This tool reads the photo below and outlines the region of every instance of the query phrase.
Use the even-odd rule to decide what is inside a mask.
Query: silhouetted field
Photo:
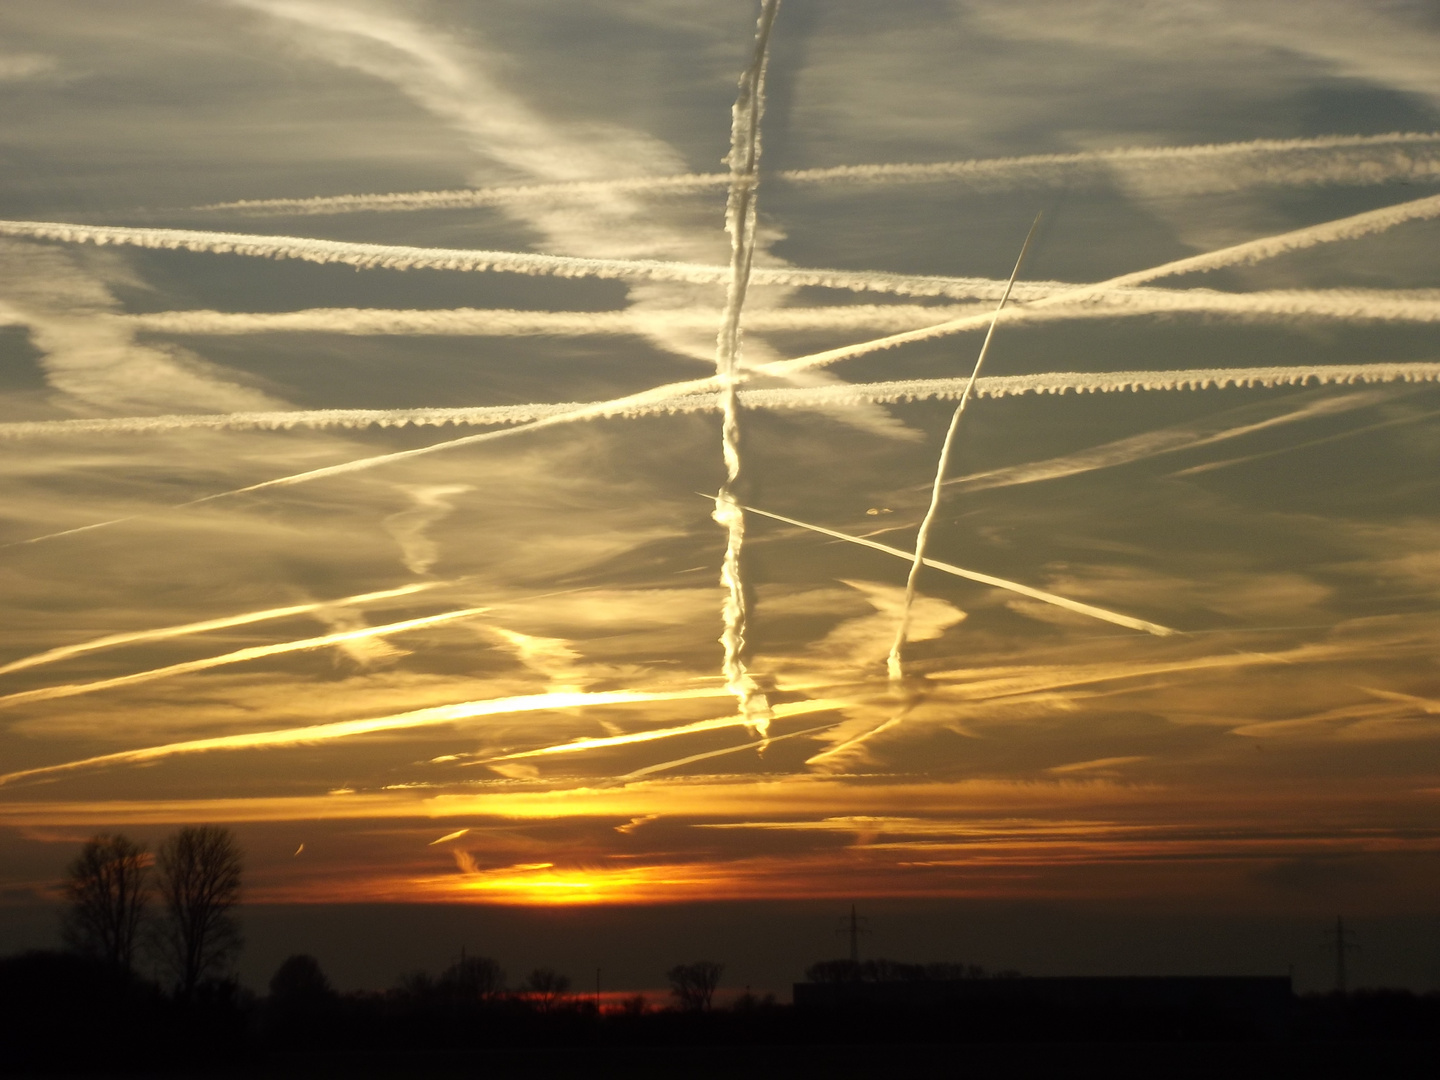
[[[228,982],[209,982],[187,1000],[102,963],[67,954],[36,952],[0,960],[0,1014],[4,1044],[0,1070],[10,1075],[305,1076],[521,1076],[660,1077],[877,1076],[918,1070],[924,1075],[1041,1075],[1102,1069],[1113,1075],[1191,1076],[1240,1075],[1431,1076],[1440,1057],[1440,996],[1378,990],[1296,998],[1284,1031],[1265,1031],[1221,1010],[1063,1007],[1021,1000],[941,1006],[802,1008],[746,997],[727,1009],[661,1010],[632,1006],[601,1011],[585,998],[540,999],[524,993],[489,992],[477,997],[439,981],[413,980],[385,993],[340,994],[301,983],[260,998]]]

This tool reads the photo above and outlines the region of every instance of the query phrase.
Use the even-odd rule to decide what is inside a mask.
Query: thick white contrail
[[[112,634],[30,655],[0,666],[0,675],[57,662],[85,653],[145,642],[159,641],[272,620],[308,614],[324,609],[338,607],[354,607],[411,595],[447,584],[442,582],[422,582],[391,589],[328,600],[266,609],[185,624]]]
[[[69,243],[88,243],[247,256],[399,270],[432,269],[468,272],[505,272],[532,276],[716,284],[729,282],[730,267],[657,260],[600,258],[499,251],[432,248],[337,241],[312,238],[159,228],[142,228],[25,221],[0,221],[0,235]],[[781,267],[756,267],[751,270],[751,284],[818,287],[919,296],[942,296],[965,299],[995,288],[989,280]]]
[[[380,717],[193,740],[103,755],[53,765],[15,771],[0,776],[0,785],[89,768],[150,762],[177,755],[218,751],[301,746],[374,733],[444,725],[482,717],[558,709],[568,709],[606,705],[726,697],[730,694],[723,687],[665,692],[616,691],[549,693],[453,704]]]
[[[729,267],[653,260],[606,259],[516,252],[411,247],[304,238],[186,230],[0,220],[0,235],[64,242],[231,254],[271,258],[292,258],[318,263],[351,265],[359,268],[428,269],[620,280],[720,283],[729,281]],[[1038,283],[1032,291],[1017,287],[1014,298],[1049,305],[1076,302],[1107,291],[1179,274],[1253,262],[1320,243],[1369,235],[1408,221],[1440,216],[1439,195],[1247,243],[1073,289],[1055,288],[1061,283]],[[749,282],[756,285],[809,286],[904,295],[948,297],[957,299],[994,298],[1000,286],[989,279],[955,278],[782,267],[754,267]],[[946,334],[984,324],[984,320],[971,324],[944,323]],[[804,366],[817,366],[814,358],[806,357]]]
[[[303,651],[309,651],[366,639],[401,633],[473,616],[489,611],[489,607],[474,607],[372,627],[366,627],[310,638],[263,646],[255,646],[228,653],[96,681],[52,686],[0,696],[0,709],[28,703],[60,699],[158,680],[273,656]]]
[[[738,388],[740,383],[741,319],[755,251],[756,199],[761,148],[760,129],[764,105],[764,84],[769,38],[780,0],[762,0],[752,60],[740,79],[738,96],[732,110],[732,138],[728,161],[732,172],[724,225],[731,241],[731,262],[724,309],[717,337],[716,364],[725,477],[715,497],[714,520],[726,530],[727,541],[719,579],[726,592],[722,610],[723,671],[727,687],[736,695],[739,711],[762,737],[768,730],[771,709],[747,669],[744,654],[748,612],[741,562],[745,529],[744,514],[734,495],[741,468]]]
[[[1159,636],[1172,636],[1180,632],[1158,624],[1087,604],[1012,581],[966,569],[927,557],[923,562],[927,566],[960,577],[1026,596],[1051,605],[1118,625]],[[914,560],[914,554],[867,538],[858,537],[753,507],[745,507],[748,511],[807,530],[866,547],[909,561]]]
[[[1438,133],[1395,133],[1371,136],[1341,136],[1168,147],[1146,147],[918,164],[871,164],[779,171],[773,177],[793,184],[875,184],[952,182],[988,191],[996,187],[1070,185],[1087,178],[1108,179],[1117,173],[1188,194],[1277,186],[1368,185],[1430,179],[1440,175],[1440,161],[1431,148],[1440,142]],[[615,194],[682,194],[725,187],[731,181],[728,172],[507,186],[488,188],[252,200],[208,204],[194,209],[265,215],[340,214],[354,212],[417,211],[548,202],[573,203]],[[1195,167],[1208,164],[1219,168],[1201,172]]]
[[[1208,253],[1187,257],[1030,301],[1025,308],[1012,309],[1003,317],[1007,320],[1031,310],[1081,302],[1112,289],[1136,286],[1168,277],[1254,263],[1318,245],[1376,234],[1408,222],[1440,217],[1440,194],[1234,245]],[[910,343],[932,339],[988,325],[989,315],[977,314],[947,321],[925,328],[757,367],[756,373],[783,376]]]
[[[725,285],[731,274],[728,266],[658,260],[601,258],[483,250],[449,249],[348,242],[312,238],[157,228],[142,228],[25,221],[0,221],[0,235],[69,243],[89,243],[279,259],[290,258],[317,263],[400,270],[433,269],[466,272],[507,272],[521,275]],[[985,279],[785,267],[752,267],[749,284],[791,287],[807,286],[908,296],[993,299],[1004,284]],[[1034,283],[1032,292],[1017,288],[1016,299],[1052,294],[1065,283]]]
[[[526,311],[503,309],[450,309],[430,310],[325,308],[280,312],[171,311],[116,317],[135,329],[152,333],[191,335],[234,335],[284,333],[324,333],[351,336],[637,336],[658,327],[693,330],[713,325],[714,313],[704,309],[661,311]],[[1280,321],[1320,319],[1347,322],[1440,323],[1440,290],[1376,290],[1362,289],[1280,290],[1241,294],[1202,289],[1139,288],[1102,293],[1081,303],[1029,311],[1019,322],[1182,314],[1216,316],[1239,321]],[[858,329],[903,330],[933,325],[939,320],[975,313],[974,307],[893,304],[782,308],[746,312],[745,325],[750,332],[798,332]],[[1079,288],[1072,283],[1054,283],[1057,291]]]
[[[0,439],[117,434],[140,434],[182,430],[288,430],[296,428],[342,428],[518,424],[590,410],[586,416],[631,417],[711,411],[717,408],[714,394],[683,394],[617,408],[613,402],[534,403],[525,405],[379,410],[313,410],[0,423]],[[979,378],[974,391],[975,397],[1002,397],[1038,394],[1140,392],[1262,387],[1440,382],[1440,361],[1338,365],[1091,372],[1056,372]],[[926,400],[958,400],[969,380],[965,378],[885,381],[806,388],[781,388],[740,391],[741,406],[750,409],[832,409],[855,405],[903,403]]]
[[[1038,213],[1025,239],[1006,288],[993,315],[973,369],[954,411],[939,454],[930,502],[918,529],[912,565],[907,578],[896,635],[887,659],[887,669],[890,680],[896,684],[903,679],[903,651],[908,635],[912,608],[920,574],[925,562],[925,553],[929,535],[941,501],[944,479],[956,434],[965,408],[972,395],[987,355],[1001,313],[1004,309],[1041,219]]]

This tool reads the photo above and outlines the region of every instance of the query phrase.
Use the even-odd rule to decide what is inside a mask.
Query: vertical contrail
[[[1009,298],[1024,259],[1041,219],[1038,213],[1027,235],[1004,292],[994,313],[972,372],[951,419],[938,459],[930,503],[919,527],[912,565],[908,576],[897,633],[887,660],[888,676],[897,683],[903,676],[902,654],[908,633],[912,606],[921,570],[925,563],[925,550],[929,534],[939,507],[948,461],[961,417],[971,397],[992,340],[1000,314]]]
[[[768,41],[780,0],[762,0],[752,61],[740,79],[739,91],[732,113],[732,141],[729,156],[730,186],[726,212],[726,228],[731,240],[730,272],[722,322],[717,338],[716,365],[722,421],[722,451],[726,474],[715,500],[714,520],[727,530],[727,544],[721,571],[721,585],[727,590],[723,608],[723,671],[727,687],[736,695],[741,715],[763,736],[769,730],[770,708],[763,694],[759,694],[743,660],[747,614],[740,561],[745,531],[744,513],[733,493],[741,471],[739,420],[738,370],[741,347],[740,321],[753,262],[760,135]]]

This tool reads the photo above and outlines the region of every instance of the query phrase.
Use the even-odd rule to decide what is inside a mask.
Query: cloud
[[[450,514],[455,509],[451,497],[474,491],[471,485],[453,484],[449,485],[421,485],[401,486],[413,501],[413,506],[384,518],[384,526],[400,546],[404,565],[414,574],[427,574],[439,558],[439,546],[428,534],[427,530]]]
[[[181,409],[228,410],[277,407],[281,402],[247,386],[189,351],[171,345],[137,344],[135,328],[111,317],[119,308],[106,282],[127,276],[115,260],[83,258],[49,246],[0,240],[0,299],[7,321],[27,327],[31,343],[43,354],[40,361],[48,384],[62,395],[56,401],[74,412],[156,411]]]

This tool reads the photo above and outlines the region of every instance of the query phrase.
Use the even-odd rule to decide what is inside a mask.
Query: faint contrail
[[[572,692],[530,695],[433,707],[382,717],[185,741],[11,772],[0,776],[0,786],[19,780],[99,766],[142,763],[177,755],[213,751],[299,746],[378,732],[442,725],[486,716],[614,704],[626,704],[729,696],[728,690],[715,688],[651,693],[634,691]]]
[[[1146,632],[1156,636],[1170,636],[1181,632],[1158,624],[1128,616],[1004,579],[966,569],[926,557],[923,563],[927,566],[957,576],[1019,594],[1068,610],[1118,625]],[[913,560],[915,554],[865,538],[858,537],[753,507],[745,507],[748,511],[807,530],[866,547],[909,561]]]
[[[645,311],[524,311],[497,309],[390,310],[386,309],[323,308],[281,312],[173,311],[114,317],[141,331],[188,335],[236,335],[270,333],[326,333],[348,335],[541,336],[639,335],[657,327],[695,329],[714,324],[714,314],[705,310]],[[1018,322],[1049,321],[1171,314],[1199,314],[1251,321],[1314,318],[1349,322],[1440,323],[1440,290],[1376,290],[1360,289],[1284,290],[1239,294],[1202,289],[1139,288],[1102,293],[1081,303],[1027,312]],[[902,330],[932,325],[939,319],[972,314],[975,308],[893,304],[768,309],[746,313],[746,328],[753,332],[801,332],[865,328]],[[1056,291],[1080,287],[1070,283],[1055,283]]]
[[[972,474],[947,481],[947,486],[963,486],[966,491],[978,491],[1061,478],[1126,464],[1160,455],[1199,448],[1280,426],[1366,407],[1390,399],[1386,391],[1362,391],[1336,396],[1327,396],[1279,415],[1216,430],[1212,420],[1158,429],[1054,458]]]
[[[616,408],[613,402],[569,402],[498,406],[373,410],[312,410],[0,423],[0,438],[153,433],[178,430],[289,430],[295,428],[341,428],[517,424],[553,417],[570,417],[581,410],[605,409],[586,416],[640,417],[661,414],[713,411],[717,408],[714,394],[682,394]],[[1340,365],[1093,372],[1052,372],[1018,376],[984,376],[976,382],[975,396],[995,398],[1028,394],[1104,393],[1314,385],[1440,381],[1440,361]],[[958,400],[969,380],[963,378],[883,381],[808,388],[782,388],[739,391],[742,406],[753,409],[827,409],[859,404],[891,404],[925,400]]]
[[[1433,418],[1440,415],[1440,411],[1431,411],[1418,414],[1398,417],[1370,424],[1329,435],[1308,440],[1288,446],[1231,459],[1206,463],[1177,471],[1169,475],[1173,477],[1190,476],[1264,459],[1299,450],[1331,443],[1363,434]]]
[[[780,741],[812,735],[834,728],[837,723],[828,723],[777,736],[768,736],[763,744],[751,741],[716,750],[696,754],[639,768],[616,778],[616,783],[624,783],[657,773],[697,762],[748,750],[760,750]],[[795,715],[786,703],[774,707],[776,717]]]
[[[251,647],[220,655],[166,666],[121,676],[84,683],[64,684],[0,696],[0,709],[27,703],[65,698],[157,680],[272,656],[317,649],[363,639],[405,632],[484,613],[489,607],[474,607],[373,627],[368,627],[271,645]]]
[[[1330,242],[1354,239],[1382,232],[1406,222],[1440,217],[1440,196],[1432,196],[1230,246],[1211,252],[1173,261],[1030,301],[1026,308],[1011,309],[1014,318],[1034,309],[1076,303],[1112,289],[1134,286],[1179,274],[1204,272],[1228,266],[1245,265]],[[988,325],[989,316],[978,314],[946,321],[933,326],[796,358],[758,366],[754,372],[781,376],[918,341],[927,340]]]
[[[740,79],[738,96],[732,110],[732,134],[729,161],[731,178],[724,225],[731,241],[731,259],[724,311],[717,336],[716,363],[725,477],[715,497],[714,520],[726,530],[727,541],[719,580],[727,592],[722,610],[723,671],[727,686],[736,696],[740,712],[762,737],[768,730],[771,709],[749,673],[744,658],[747,610],[741,562],[745,528],[744,515],[734,496],[741,469],[738,386],[741,349],[741,318],[754,259],[758,171],[761,149],[760,128],[764,105],[764,84],[769,38],[780,0],[762,0],[751,62]]]
[[[364,470],[393,462],[550,426],[598,416],[622,414],[628,409],[665,399],[677,393],[698,393],[713,389],[718,381],[713,377],[669,384],[605,402],[592,403],[550,414],[515,427],[484,432],[422,447],[363,458],[273,479],[161,508],[165,511],[183,510],[220,500],[271,488],[305,483],[315,480]],[[60,537],[135,520],[136,515],[53,533],[0,545],[4,548],[39,543]]]
[[[310,613],[326,608],[346,606],[351,607],[406,596],[438,587],[444,582],[423,582],[386,590],[323,601],[267,609],[192,623],[108,635],[30,655],[0,666],[0,675],[60,661],[84,653],[143,642],[162,640]]]
[[[741,726],[754,727],[752,719],[745,712],[734,715],[616,736],[576,740],[526,751],[496,756],[476,763],[481,764],[546,756],[564,755],[629,745]],[[823,699],[779,704],[772,707],[773,718],[780,718],[846,707],[847,702]]]
[[[892,683],[903,679],[903,651],[909,630],[911,612],[921,570],[925,563],[925,552],[929,535],[940,504],[945,476],[954,440],[965,408],[972,395],[990,346],[999,317],[1005,306],[1041,219],[1038,213],[1025,239],[1005,291],[996,307],[973,369],[954,411],[939,454],[930,502],[918,529],[912,565],[907,578],[896,635],[887,659],[887,671]]]
[[[1267,186],[1306,186],[1328,184],[1379,184],[1402,180],[1425,180],[1440,174],[1440,163],[1431,156],[1407,154],[1405,148],[1425,148],[1440,141],[1438,133],[1393,133],[1373,136],[1341,136],[1168,147],[1146,147],[918,164],[871,164],[779,171],[774,178],[794,184],[962,182],[987,191],[997,186],[1070,184],[1088,176],[1105,180],[1115,171],[1137,170],[1146,178],[1177,178],[1187,193]],[[530,202],[571,202],[611,194],[681,194],[724,187],[731,181],[728,172],[549,183],[488,188],[233,201],[194,207],[206,211],[237,211],[250,214],[328,214],[468,208]],[[1196,175],[1195,164],[1217,162],[1225,172]],[[1318,160],[1286,161],[1318,152],[1332,152]]]

